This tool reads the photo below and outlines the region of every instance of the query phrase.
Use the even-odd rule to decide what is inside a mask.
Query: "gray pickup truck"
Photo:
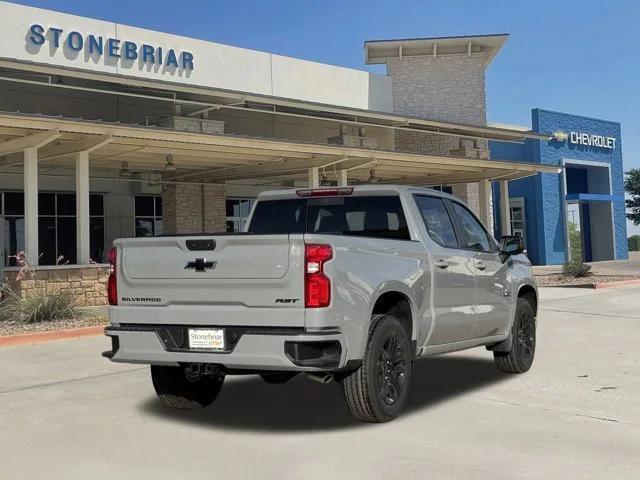
[[[268,383],[283,383],[302,372],[319,382],[340,381],[349,409],[357,421],[386,422],[398,416],[407,399],[414,359],[479,346],[492,350],[498,368],[507,373],[525,373],[532,364],[535,347],[537,289],[519,237],[504,237],[499,245],[466,206],[452,196],[430,189],[404,186],[368,185],[364,186],[272,191],[259,195],[245,233],[162,236],[116,240],[109,255],[112,269],[108,284],[110,324],[104,332],[112,339],[112,349],[102,354],[115,362],[151,364],[151,378],[157,394],[172,408],[207,406],[218,396],[227,374],[258,374]]]

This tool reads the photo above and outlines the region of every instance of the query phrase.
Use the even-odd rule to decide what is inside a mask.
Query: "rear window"
[[[249,228],[249,233],[260,234],[297,233],[313,233],[358,236],[409,240],[410,236],[399,196],[350,196],[348,197],[336,197],[258,201]]]

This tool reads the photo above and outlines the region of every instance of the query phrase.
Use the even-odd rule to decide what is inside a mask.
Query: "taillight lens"
[[[117,284],[116,270],[117,256],[117,251],[115,247],[114,247],[109,250],[107,257],[110,267],[110,271],[108,279],[107,287],[107,291],[108,301],[109,305],[118,305]]]
[[[331,298],[331,286],[329,278],[324,273],[324,263],[333,258],[332,246],[320,244],[305,244],[305,308],[315,308],[326,307],[330,304]]]

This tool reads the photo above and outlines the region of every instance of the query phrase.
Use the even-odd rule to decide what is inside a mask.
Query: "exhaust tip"
[[[331,373],[307,373],[307,377],[311,380],[315,381],[322,384],[327,384],[333,381],[335,376]]]

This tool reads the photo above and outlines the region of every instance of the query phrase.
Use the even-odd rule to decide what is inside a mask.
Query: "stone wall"
[[[430,55],[387,59],[388,71],[392,81],[394,112],[405,115],[432,120],[479,125],[486,125],[485,71],[488,60],[487,56],[475,54],[470,56],[462,55],[443,55],[434,57]],[[395,135],[395,149],[401,151],[429,153],[439,155],[449,155],[466,156],[477,158],[488,158],[488,145],[486,141],[477,140],[471,149],[464,146],[465,141],[453,136],[427,134],[399,131]],[[477,213],[479,212],[479,197],[477,184],[454,185],[454,194],[463,200]]]
[[[107,281],[110,267],[105,265],[97,265],[93,266],[81,266],[55,267],[51,268],[41,267],[31,273],[27,273],[23,279],[18,280],[18,269],[6,271],[6,281],[14,291],[24,297],[28,296],[32,293],[38,291],[48,293],[69,287],[75,298],[76,305],[81,307],[90,306],[102,306],[107,304]]]
[[[224,232],[226,228],[226,218],[225,189],[224,185],[208,184],[170,184],[166,185],[163,194],[163,232],[168,234],[183,233]]]

